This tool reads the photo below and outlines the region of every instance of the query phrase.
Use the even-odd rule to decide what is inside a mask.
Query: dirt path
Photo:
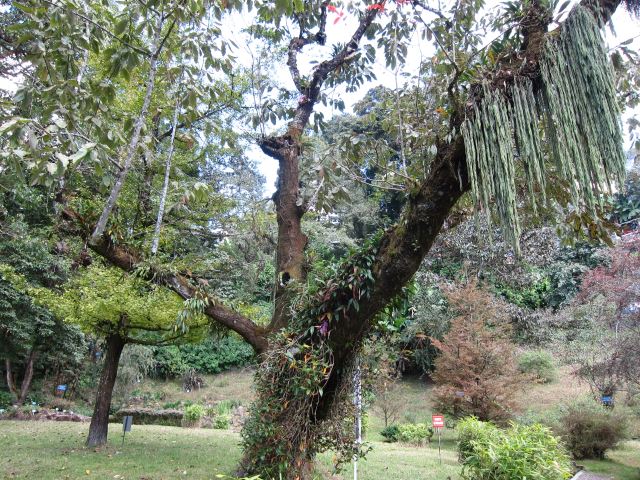
[[[599,475],[583,471],[581,471],[575,476],[574,476],[572,480],[611,480],[614,478],[612,477]]]

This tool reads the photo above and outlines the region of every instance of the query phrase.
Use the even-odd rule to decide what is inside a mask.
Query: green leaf
[[[28,120],[17,117],[16,117],[1,125],[0,126],[0,134],[3,134],[13,128],[14,126],[25,123]]]
[[[127,27],[129,23],[129,18],[124,18],[118,22],[115,27],[114,32],[117,36],[123,33]]]

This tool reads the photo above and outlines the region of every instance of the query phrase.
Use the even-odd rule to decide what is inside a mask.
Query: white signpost
[[[353,376],[354,390],[355,421],[355,446],[357,451],[359,451],[362,440],[362,417],[361,419],[362,408],[361,373],[358,359],[356,359],[354,372]],[[355,453],[353,457],[354,465],[354,474],[353,476],[354,480],[358,480],[358,453]]]
[[[444,420],[444,416],[440,414],[432,414],[432,426],[434,430],[438,433],[438,444],[439,458],[440,464],[442,464],[441,451],[441,431],[445,425]]]

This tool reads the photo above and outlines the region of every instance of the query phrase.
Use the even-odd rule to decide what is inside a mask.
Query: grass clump
[[[604,459],[606,451],[616,447],[627,435],[627,419],[625,415],[614,410],[609,409],[588,398],[560,407],[558,421],[556,429],[566,443],[569,450],[576,459]]]

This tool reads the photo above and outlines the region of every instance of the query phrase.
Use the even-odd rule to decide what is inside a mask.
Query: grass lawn
[[[239,434],[230,431],[134,425],[123,448],[121,444],[121,424],[112,424],[109,446],[98,450],[83,447],[89,424],[58,422],[32,422],[0,421],[0,480],[19,478],[39,480],[78,479],[126,479],[149,480],[172,479],[216,479],[218,475],[232,475],[240,459]],[[438,459],[437,436],[430,446],[422,447],[383,443],[380,433],[384,425],[381,413],[375,406],[368,415],[365,439],[373,448],[359,464],[360,478],[364,480],[411,480],[418,479],[441,480],[460,480],[460,468],[457,459],[454,431],[446,429],[442,437],[442,465]],[[163,403],[178,400],[207,403],[230,399],[248,405],[253,398],[251,368],[205,377],[206,387],[201,390],[187,393],[183,392],[179,382],[145,381],[138,389],[150,399],[151,406],[162,407]],[[431,402],[431,387],[417,378],[405,377],[396,387],[392,397],[399,408],[395,413],[395,423],[414,422],[430,423],[433,410]],[[589,471],[609,476],[614,480],[640,480],[640,441],[630,441],[609,452],[605,461],[580,461]],[[565,371],[561,371],[559,382],[548,385],[535,385],[520,397],[522,409],[541,413],[563,400],[586,394],[586,387],[578,383]],[[319,456],[317,464],[318,478],[343,480],[353,479],[353,465],[346,465],[343,472],[334,475],[331,452]],[[631,431],[640,431],[637,416]]]
[[[240,458],[239,435],[230,431],[154,426],[134,426],[122,447],[119,424],[111,424],[111,438],[108,446],[101,449],[88,449],[83,446],[89,424],[61,422],[34,422],[0,421],[0,478],[49,480],[70,479],[135,479],[139,480],[182,479],[216,479],[218,475],[232,475]],[[439,461],[437,443],[419,448],[398,444],[388,444],[376,441],[370,443],[373,449],[359,464],[360,478],[376,480],[412,480],[422,478],[433,480],[459,480],[460,467],[456,460],[453,433],[447,430],[443,436],[442,465]],[[617,480],[640,480],[640,442],[632,441],[611,452],[605,461],[583,461],[589,471],[606,474]],[[338,476],[333,474],[332,455],[328,453],[319,456],[317,469],[321,478],[336,480],[352,478],[352,466],[348,464]]]
[[[188,478],[204,479],[215,478],[216,474],[232,474],[240,457],[239,436],[229,431],[134,425],[122,447],[121,424],[110,424],[110,441],[108,446],[99,450],[85,448],[84,443],[88,430],[88,423],[0,421],[0,479],[28,479],[47,480],[91,478],[104,479],[129,479],[150,480]]]
[[[586,466],[586,469],[592,472],[611,476],[616,480],[640,480],[640,441],[627,441],[614,450],[607,453],[607,459],[603,460],[584,460],[577,462]]]
[[[240,460],[239,435],[230,431],[135,425],[121,446],[120,425],[112,423],[109,446],[101,449],[88,449],[83,446],[89,424],[62,422],[36,422],[0,421],[0,478],[49,480],[68,479],[127,479],[149,480],[172,479],[216,479],[219,474],[231,475]],[[435,480],[457,479],[459,470],[454,450],[442,449],[443,464],[439,465],[437,444],[421,448],[376,442],[372,442],[373,449],[359,465],[362,478],[408,480],[426,477]],[[352,479],[352,467],[347,465],[342,475],[332,476],[332,455],[328,453],[319,457],[318,468],[321,478]]]

